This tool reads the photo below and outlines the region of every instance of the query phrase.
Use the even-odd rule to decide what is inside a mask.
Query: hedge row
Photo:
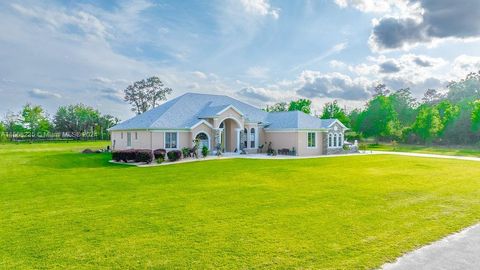
[[[182,156],[182,152],[179,150],[172,150],[168,152],[164,149],[157,149],[153,151],[146,149],[130,149],[126,150],[112,151],[112,159],[118,162],[122,161],[125,162],[141,162],[150,163],[154,160],[160,159],[164,160],[166,155],[170,161],[175,161],[179,160]]]
[[[113,151],[112,154],[112,159],[118,162],[120,161],[127,162],[132,162],[130,161],[138,162],[152,163],[154,157],[153,156],[152,151],[147,149],[129,149],[127,150]]]

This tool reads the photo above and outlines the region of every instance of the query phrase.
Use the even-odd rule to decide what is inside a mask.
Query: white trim
[[[244,114],[234,106],[232,105],[230,105],[228,106],[221,111],[216,114],[218,116],[220,115],[229,109],[230,109],[230,108],[234,110],[242,116],[244,116]]]
[[[199,131],[193,136],[193,140],[197,138],[196,137],[201,133],[203,133],[207,136],[208,140],[208,149],[211,150],[211,140],[210,135],[205,131],[201,130]]]
[[[217,128],[220,128],[220,126],[225,120],[230,119],[231,119],[236,122],[239,127],[242,128],[244,127],[242,123],[237,119],[233,117],[229,116],[224,117],[220,122],[219,120],[219,123]]]
[[[167,150],[178,150],[179,148],[180,143],[180,139],[179,132],[172,131],[168,131],[163,133],[164,138],[163,143],[164,141],[164,149]],[[177,136],[176,141],[177,139],[176,144],[176,148],[167,148],[166,145],[166,133],[176,133],[176,138]]]
[[[264,131],[267,132],[310,132],[308,131],[313,132],[313,131],[320,132],[328,132],[328,129],[297,129],[293,128],[289,129],[288,128],[284,129],[274,129],[264,128]]]
[[[251,127],[247,128],[247,149],[258,149],[258,138],[259,136],[258,127],[249,126]],[[252,142],[251,138],[252,134],[252,128],[254,131],[254,147],[251,146],[251,142]]]
[[[191,130],[186,130],[170,129],[166,129],[162,130],[148,130],[153,133],[157,133],[174,132],[180,133],[184,132],[183,133],[187,132],[191,132]]]
[[[313,131],[308,131],[310,132],[306,132],[307,138],[307,148],[310,149],[316,149],[318,145],[318,137],[317,133],[319,132]],[[313,133],[314,135],[315,142],[314,146],[308,146],[309,133],[310,134]]]
[[[202,119],[191,127],[189,128],[192,129],[193,129],[197,127],[202,124],[206,124],[208,127],[213,129],[214,127],[207,121]]]
[[[349,130],[349,128],[348,128],[341,122],[337,119],[335,119],[334,122],[333,122],[327,127],[330,128],[333,124],[337,123],[341,125],[344,130]]]

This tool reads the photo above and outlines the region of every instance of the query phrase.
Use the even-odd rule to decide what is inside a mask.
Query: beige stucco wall
[[[298,132],[298,144],[297,155],[302,156],[322,155],[322,136],[321,132],[315,131],[316,140],[316,144],[315,147],[311,148],[308,147],[308,132],[306,131],[301,131],[303,132]]]
[[[298,149],[298,133],[296,132],[265,132],[265,140],[268,144],[263,149],[267,149],[270,142],[272,143],[272,148],[276,150],[284,148],[292,149],[292,147],[295,147],[295,149]]]
[[[147,131],[113,131],[111,134],[112,147],[113,145],[115,150],[130,149],[128,148],[139,149],[150,149],[150,132]],[[128,133],[132,134],[131,135],[131,145],[129,148],[127,145],[127,141]],[[122,137],[122,132],[123,132],[123,140]],[[137,136],[134,135],[137,134]]]
[[[213,123],[214,128],[218,128],[222,121],[223,121],[228,118],[232,118],[237,120],[241,125],[240,129],[241,128],[243,128],[244,119],[243,118],[237,111],[231,108],[230,108],[224,112],[214,119],[214,125]]]
[[[298,156],[305,156],[322,155],[322,132],[314,131],[316,134],[316,147],[312,148],[308,148],[308,139],[307,135],[308,131],[288,132],[273,132],[265,131],[264,134],[267,145],[264,147],[266,152],[269,142],[272,142],[272,148],[276,150],[286,148],[292,150],[292,147],[295,147]]]
[[[123,131],[123,140],[121,136],[122,131],[112,131],[111,136],[112,146],[115,142],[115,150],[134,149],[165,149],[164,140],[164,132],[155,131]],[[183,147],[192,147],[192,133],[189,131],[178,131],[178,149],[181,149]],[[127,147],[127,133],[129,132],[131,133],[132,139],[131,147]],[[137,132],[137,139],[135,139],[135,132]],[[171,132],[177,132],[176,130]]]
[[[215,135],[213,130],[207,125],[203,123],[198,126],[194,128],[190,134],[191,135],[190,139],[193,143],[193,141],[198,133],[203,132],[208,135],[210,144],[210,149],[214,149],[214,137]]]

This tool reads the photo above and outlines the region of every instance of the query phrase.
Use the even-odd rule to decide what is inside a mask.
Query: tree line
[[[91,107],[81,104],[68,105],[59,107],[52,118],[40,105],[25,104],[19,113],[8,112],[0,123],[0,141],[10,140],[11,141],[16,141],[55,140],[59,140],[102,139],[109,139],[109,135],[107,129],[119,122],[119,119],[107,114],[103,114]]]
[[[26,104],[19,113],[8,112],[0,123],[0,141],[11,140],[11,141],[30,140],[71,139],[75,140],[86,139],[109,139],[109,134],[106,130],[118,123],[119,119],[113,116],[106,114],[102,114],[97,110],[83,104],[78,104],[59,107],[53,117],[50,117],[42,107],[38,105]],[[140,114],[150,109],[155,107],[162,101],[167,100],[167,95],[171,94],[173,90],[165,85],[158,77],[153,76],[148,78],[137,81],[128,86],[124,90],[124,100],[130,104],[133,112]]]
[[[477,144],[480,139],[480,71],[468,74],[464,79],[450,82],[447,86],[445,92],[441,92],[434,89],[427,89],[420,101],[413,97],[409,88],[394,90],[389,89],[385,84],[379,84],[374,87],[372,97],[368,100],[363,108],[356,109],[349,111],[339,106],[338,101],[326,103],[323,107],[322,113],[317,116],[323,119],[337,118],[352,130],[348,135],[352,138],[373,138],[377,141],[390,141],[394,140],[414,144]],[[298,110],[310,114],[312,101],[305,99],[301,99],[287,103],[283,102],[266,107],[265,111],[287,111]]]

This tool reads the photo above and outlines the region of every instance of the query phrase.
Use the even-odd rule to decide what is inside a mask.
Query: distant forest
[[[335,101],[325,104],[319,117],[323,119],[337,118],[350,128],[347,138],[354,139],[361,139],[372,138],[378,141],[390,142],[395,140],[403,143],[418,144],[470,145],[479,143],[480,137],[480,71],[468,74],[463,80],[449,82],[445,92],[440,92],[434,89],[427,89],[422,99],[418,100],[413,97],[409,88],[394,90],[389,89],[383,84],[378,84],[373,90],[373,95],[362,109],[357,109],[347,112]],[[300,99],[289,103],[283,102],[265,108],[266,111],[280,111],[299,110],[311,114],[311,101],[307,99]]]

